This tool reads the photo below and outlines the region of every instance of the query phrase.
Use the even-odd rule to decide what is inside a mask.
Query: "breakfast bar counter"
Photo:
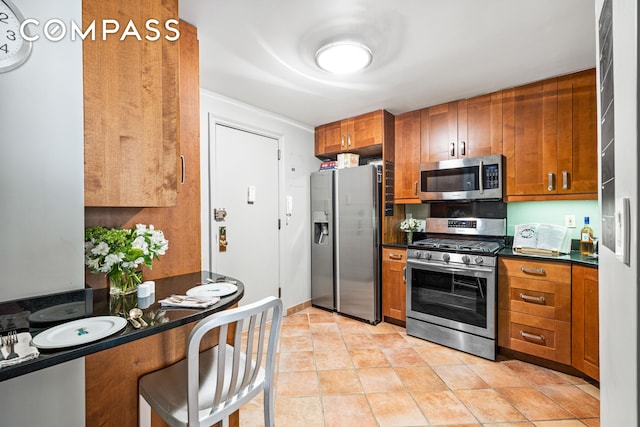
[[[117,426],[137,426],[137,382],[142,375],[172,364],[185,357],[187,339],[190,331],[198,321],[213,313],[234,307],[244,295],[244,286],[240,281],[209,272],[203,271],[194,273],[155,280],[155,293],[148,298],[138,298],[136,294],[118,297],[110,296],[109,289],[87,289],[0,303],[0,326],[4,335],[10,330],[29,332],[34,337],[56,324],[100,316],[117,316],[128,318],[129,309],[137,307],[142,308],[142,318],[148,325],[137,328],[129,321],[123,329],[106,338],[69,348],[39,349],[40,354],[37,358],[14,365],[0,368],[0,381],[12,378],[85,356],[86,425]],[[238,287],[234,293],[221,297],[218,302],[206,308],[162,307],[159,301],[172,295],[184,295],[190,288],[217,280],[230,280]],[[203,349],[217,344],[218,336],[211,336]],[[163,425],[158,419],[152,418],[152,426]],[[230,419],[232,425],[237,424],[237,414]]]

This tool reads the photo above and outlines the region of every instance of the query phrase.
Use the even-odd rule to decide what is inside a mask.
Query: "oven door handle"
[[[412,259],[407,261],[408,266],[409,264],[415,265],[419,268],[424,269],[429,269],[434,271],[450,273],[480,272],[481,273],[493,273],[494,270],[490,268],[486,268],[466,266],[462,268],[458,268],[449,266],[443,266],[441,265],[419,260]]]

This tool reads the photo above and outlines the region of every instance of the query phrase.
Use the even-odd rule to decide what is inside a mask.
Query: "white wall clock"
[[[19,9],[8,0],[0,0],[0,73],[6,72],[17,68],[23,64],[28,58],[32,49],[32,42],[24,39],[21,35],[20,29],[21,23],[25,20]]]

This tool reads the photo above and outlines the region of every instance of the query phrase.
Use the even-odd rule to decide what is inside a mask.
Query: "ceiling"
[[[311,126],[315,126],[382,108],[397,114],[453,100],[461,99],[580,70],[595,66],[595,0],[256,0],[179,0],[180,17],[198,27],[200,46],[201,87]],[[344,38],[364,43],[373,51],[374,59],[368,68],[356,74],[335,76],[321,70],[314,64],[314,54],[320,46]]]

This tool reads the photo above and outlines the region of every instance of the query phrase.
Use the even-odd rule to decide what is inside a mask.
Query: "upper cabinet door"
[[[343,132],[341,122],[337,121],[322,126],[324,129],[324,149],[323,153],[338,153],[343,150],[346,146],[346,137]]]
[[[595,69],[582,72],[558,78],[558,175],[558,194],[590,193],[597,194],[598,190],[597,174],[598,164],[597,135],[597,110]]]
[[[421,110],[421,162],[432,162],[456,158],[458,153],[457,132],[457,102],[450,102],[452,103],[443,104]]]
[[[347,137],[347,150],[356,149],[381,145],[383,141],[383,110],[378,110],[346,120],[348,124]]]
[[[506,168],[506,195],[541,195],[556,194],[557,187],[557,79],[552,79],[503,91],[503,148],[507,163]]]
[[[457,150],[458,158],[486,156],[496,154],[502,154],[502,92],[497,92],[463,100],[458,102],[458,141]]]
[[[131,36],[120,42],[120,34],[110,34],[102,41],[101,27],[97,26],[95,40],[86,39],[83,43],[83,66],[85,137],[85,206],[120,207],[162,207],[175,206],[177,201],[179,144],[178,139],[178,41],[168,41],[164,36],[176,34],[165,32],[157,42]],[[132,19],[139,31],[145,31],[145,23],[151,16],[162,23],[175,18],[177,30],[178,0],[161,1],[143,0],[134,2],[118,1],[83,0],[83,28],[93,21],[100,22],[104,19],[118,17],[121,23]]]
[[[395,166],[394,197],[397,202],[419,201],[418,192],[420,153],[421,111],[414,111],[408,113],[402,114],[395,117]]]

